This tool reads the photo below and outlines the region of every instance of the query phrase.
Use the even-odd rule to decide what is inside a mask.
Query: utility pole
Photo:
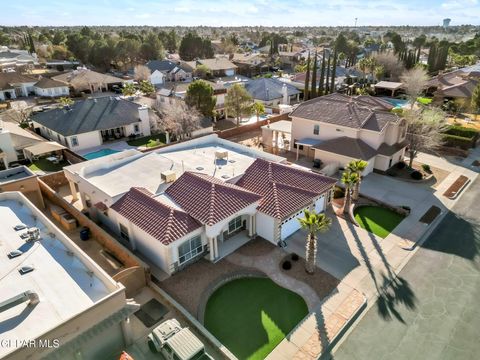
[[[357,26],[357,22],[358,18],[356,16],[355,21],[355,27],[354,25],[355,29]]]

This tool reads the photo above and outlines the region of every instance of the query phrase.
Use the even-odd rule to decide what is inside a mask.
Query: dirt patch
[[[228,138],[229,141],[232,141],[246,146],[251,147],[258,149],[263,150],[262,141],[262,130],[260,129],[255,129],[250,131],[239,134]]]
[[[458,194],[464,187],[469,180],[466,176],[462,175],[457,178],[457,179],[447,190],[443,195],[450,199],[454,199]]]
[[[434,188],[440,184],[440,183],[451,173],[447,171],[430,165],[430,171],[425,171],[422,166],[425,164],[418,162],[414,161],[412,165],[413,170],[407,167],[399,170],[395,165],[387,171],[387,174],[396,178],[401,179],[407,180],[411,182],[418,182],[412,178],[410,174],[414,170],[419,171],[422,175],[422,180],[417,180],[420,182],[428,177],[432,176],[431,180],[429,180],[429,184],[432,184]]]
[[[164,290],[189,311],[192,315],[196,316],[198,307],[201,301],[201,297],[205,290],[218,279],[232,273],[247,270],[248,268],[231,263],[224,259],[216,263],[212,263],[204,259],[202,259],[190,265],[167,279],[159,283],[160,287]]]
[[[305,283],[311,287],[317,294],[320,299],[322,299],[329,295],[333,289],[337,287],[340,281],[328,273],[317,267],[314,274],[308,274],[305,270],[306,261],[300,256],[297,261],[292,261],[292,255],[287,255],[279,264],[279,268],[281,272],[289,276]],[[284,270],[282,267],[282,262],[286,260],[290,261],[292,266],[289,270]]]

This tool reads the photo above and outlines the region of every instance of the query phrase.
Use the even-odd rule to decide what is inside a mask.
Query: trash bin
[[[83,227],[80,231],[80,239],[84,241],[89,240],[89,228],[85,227]]]

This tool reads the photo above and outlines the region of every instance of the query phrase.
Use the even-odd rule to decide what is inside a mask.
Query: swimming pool
[[[98,158],[109,155],[120,152],[121,151],[110,149],[111,148],[106,148],[97,151],[85,154],[83,156],[85,159],[90,160]]]
[[[382,99],[388,102],[394,106],[396,108],[400,108],[404,107],[408,104],[408,100],[403,99],[399,99],[393,98],[383,97]]]

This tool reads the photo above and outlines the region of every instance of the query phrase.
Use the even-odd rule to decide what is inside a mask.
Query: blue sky
[[[245,25],[250,26],[262,25],[269,26],[324,26],[353,25],[356,17],[359,25],[439,25],[444,17],[452,18],[452,25],[465,24],[480,25],[480,0],[399,0],[395,1],[379,0],[259,0],[126,0],[21,0],[19,1],[2,1],[0,9],[0,25],[150,25],[165,26],[174,25],[241,26]]]

